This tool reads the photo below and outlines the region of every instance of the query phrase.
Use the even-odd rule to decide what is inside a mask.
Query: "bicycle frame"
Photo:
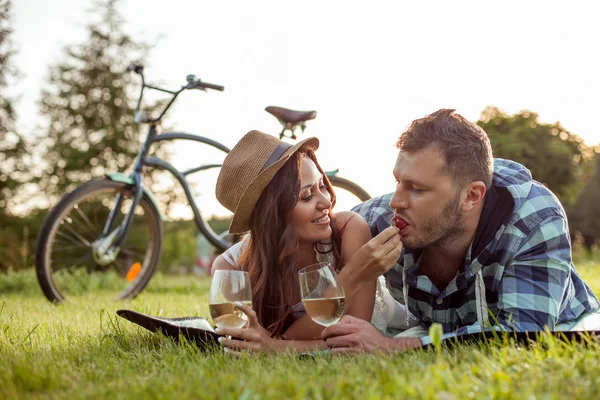
[[[128,233],[135,207],[139,204],[143,192],[147,191],[143,184],[142,175],[144,166],[149,166],[169,172],[181,186],[194,215],[194,221],[199,231],[216,247],[228,247],[229,245],[225,240],[215,241],[216,234],[203,218],[186,179],[188,175],[213,168],[220,168],[221,164],[211,164],[203,165],[181,172],[168,162],[157,157],[147,155],[150,146],[161,141],[180,140],[188,140],[207,144],[228,153],[230,149],[220,143],[208,138],[180,132],[171,132],[156,134],[156,125],[151,125],[146,139],[135,163],[134,170],[126,179],[134,188],[135,195],[130,209],[124,219],[118,231],[119,235],[112,247],[118,249]],[[109,236],[113,228],[114,216],[122,201],[122,196],[118,194],[115,204],[111,210],[103,231],[103,237]],[[109,178],[114,179],[110,174]]]
[[[206,222],[202,216],[185,177],[194,173],[214,168],[220,168],[222,164],[211,164],[203,165],[181,172],[169,163],[157,157],[150,156],[145,159],[145,165],[152,166],[170,172],[173,176],[180,184],[184,191],[186,197],[194,215],[194,220],[198,229],[211,243],[217,247],[229,247],[230,244],[224,240],[216,241],[213,239],[218,236]],[[155,136],[151,143],[154,143],[166,140],[188,140],[207,144],[220,149],[227,153],[231,150],[220,143],[208,138],[184,133],[174,132],[170,132]]]
[[[135,209],[139,204],[144,192],[148,192],[143,183],[142,175],[144,166],[150,166],[167,171],[179,182],[183,189],[189,204],[193,211],[195,224],[200,232],[205,235],[212,244],[219,248],[225,248],[230,245],[224,240],[219,239],[217,235],[202,217],[185,177],[190,174],[203,170],[220,167],[220,164],[209,164],[181,172],[169,163],[154,156],[148,156],[151,145],[164,140],[189,140],[204,143],[210,145],[228,153],[231,149],[211,139],[184,133],[175,132],[158,134],[157,127],[162,118],[181,92],[187,89],[209,89],[222,91],[225,87],[196,80],[195,76],[191,75],[187,77],[188,84],[176,91],[169,90],[146,84],[141,66],[132,66],[127,69],[141,75],[142,85],[135,112],[135,122],[140,123],[144,122],[149,124],[148,133],[134,163],[134,170],[125,180],[133,186],[135,196],[129,210],[118,228],[114,227],[115,217],[123,202],[123,196],[118,194],[104,226],[101,238],[94,243],[96,261],[103,264],[115,258],[119,251],[120,247],[128,233],[131,224]],[[171,98],[158,117],[153,119],[149,118],[140,108],[145,88],[152,89],[171,94]],[[107,176],[112,179],[111,175]]]

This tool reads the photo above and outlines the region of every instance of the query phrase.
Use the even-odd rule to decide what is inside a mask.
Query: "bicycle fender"
[[[127,175],[121,173],[116,172],[112,173],[105,174],[107,178],[113,181],[120,182],[132,185],[136,184],[135,183],[133,178]],[[152,192],[148,188],[144,186],[143,189],[144,192],[148,197],[158,212],[159,216],[162,221],[167,221],[167,219],[160,209],[158,202]]]

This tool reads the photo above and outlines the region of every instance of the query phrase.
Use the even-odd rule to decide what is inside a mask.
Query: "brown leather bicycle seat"
[[[265,110],[274,116],[283,123],[296,124],[306,121],[311,120],[316,118],[317,111],[296,111],[280,107],[272,106],[268,106]]]

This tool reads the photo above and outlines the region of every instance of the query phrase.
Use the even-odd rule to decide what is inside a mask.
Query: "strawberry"
[[[407,223],[402,219],[397,216],[395,216],[392,218],[391,225],[394,226],[394,225],[399,228],[398,229],[402,230],[403,229],[407,226]]]

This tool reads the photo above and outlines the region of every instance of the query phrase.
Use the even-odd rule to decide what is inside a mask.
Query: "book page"
[[[206,319],[202,318],[195,318],[197,319],[179,320],[178,321],[172,320],[168,320],[169,323],[180,327],[201,329],[209,331],[214,333],[214,329]]]

